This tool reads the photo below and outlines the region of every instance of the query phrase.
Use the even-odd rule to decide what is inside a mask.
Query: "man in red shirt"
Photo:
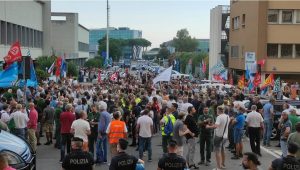
[[[29,120],[27,124],[28,134],[28,141],[32,147],[33,151],[36,152],[37,144],[37,140],[36,133],[38,121],[38,114],[34,106],[34,103],[30,102],[32,103],[29,103],[29,111],[30,109],[29,116]]]
[[[73,135],[71,133],[71,126],[73,122],[75,119],[75,115],[73,112],[73,108],[71,104],[67,104],[65,107],[66,112],[61,113],[60,117],[61,131],[61,155],[60,162],[62,163],[63,160],[65,156],[65,148],[67,144],[67,153],[70,153],[71,143],[71,139]]]

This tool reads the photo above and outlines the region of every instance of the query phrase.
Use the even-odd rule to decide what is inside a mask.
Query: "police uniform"
[[[183,170],[188,167],[187,166],[186,162],[184,158],[180,156],[175,153],[168,153],[160,159],[158,163],[158,167],[162,169],[163,170]]]
[[[90,153],[82,151],[83,150],[75,150],[73,151],[65,157],[64,162],[63,160],[62,167],[66,170],[92,170],[93,168],[94,161],[92,156]]]
[[[286,156],[288,157],[283,158],[279,158],[274,160],[273,162],[272,160],[272,165],[271,165],[274,170],[299,170],[300,168],[300,163],[294,156],[288,155]]]
[[[124,152],[120,152],[120,153],[112,158],[111,163],[109,169],[110,170],[134,170],[136,167],[136,163],[137,165],[138,159],[136,157],[129,155],[128,154]]]

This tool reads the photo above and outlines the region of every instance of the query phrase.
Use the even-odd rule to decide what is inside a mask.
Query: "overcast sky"
[[[132,29],[142,30],[143,38],[145,38],[152,42],[152,47],[158,47],[161,43],[172,39],[178,30],[183,28],[187,28],[191,36],[197,38],[209,38],[210,16],[210,9],[218,5],[228,5],[230,0],[152,0],[110,0],[110,27],[128,27]],[[52,12],[74,12],[79,13],[79,23],[88,28],[102,28],[106,27],[106,0],[52,0]]]

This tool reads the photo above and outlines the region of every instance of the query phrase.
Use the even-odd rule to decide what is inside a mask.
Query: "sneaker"
[[[221,169],[226,169],[226,166],[225,165],[221,165]]]
[[[204,164],[204,160],[202,160],[197,164],[200,165]]]
[[[210,161],[206,161],[205,166],[210,166],[211,162]]]

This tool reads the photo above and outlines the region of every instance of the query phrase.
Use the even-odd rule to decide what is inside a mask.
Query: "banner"
[[[156,77],[153,79],[153,84],[156,84],[157,82],[164,81],[170,81],[171,77],[172,70],[172,66],[162,72]]]
[[[52,74],[55,66],[55,61],[54,61],[48,70],[48,74]]]
[[[252,64],[253,64],[257,61],[256,60],[255,52],[245,52],[245,70],[247,70],[247,68],[250,69]]]
[[[255,77],[254,78],[253,84],[256,89],[257,86],[258,88],[261,83],[261,74],[260,73],[256,73]]]
[[[16,61],[22,61],[22,55],[20,45],[20,44],[17,40],[17,42],[13,44],[8,52],[8,55],[4,57],[4,61],[7,65],[6,66],[7,69],[8,66]]]
[[[67,69],[67,64],[65,60],[66,59],[62,59],[61,70],[61,74],[60,72],[61,76],[61,77],[65,78],[66,77]]]
[[[118,72],[116,72],[112,74],[110,78],[111,81],[116,81],[118,78]]]
[[[275,81],[274,85],[274,89],[273,92],[277,92],[276,93],[281,91],[280,82],[280,77],[278,77]]]
[[[274,75],[272,74],[270,74],[262,85],[261,88],[262,89],[264,89],[269,86],[273,86],[274,84]]]
[[[61,72],[62,58],[60,57],[59,56],[56,60],[56,72],[55,73],[56,77],[59,77]]]
[[[245,75],[242,75],[239,80],[238,82],[238,86],[241,90],[242,89],[245,87]]]

